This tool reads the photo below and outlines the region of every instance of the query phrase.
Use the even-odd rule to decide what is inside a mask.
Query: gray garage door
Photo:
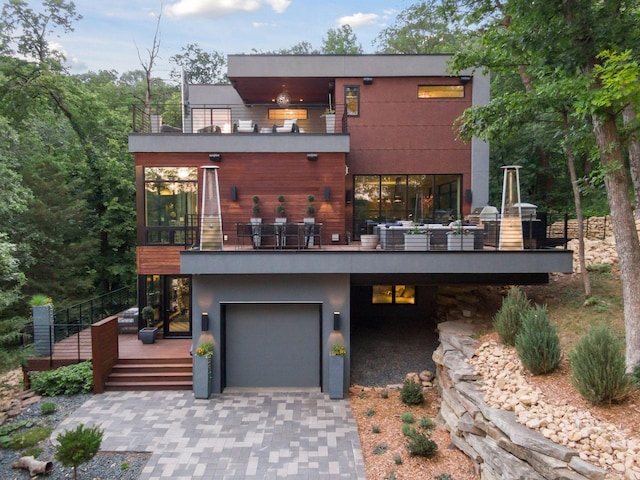
[[[226,387],[239,388],[264,387],[320,387],[320,305],[276,304],[260,305],[228,305],[226,309],[225,357],[226,379]]]

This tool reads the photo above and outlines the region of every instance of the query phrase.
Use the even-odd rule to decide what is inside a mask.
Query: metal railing
[[[261,134],[284,133],[343,134],[348,132],[348,118],[344,105],[331,105],[335,110],[334,117],[324,115],[328,105],[322,104],[297,104],[287,108],[280,108],[273,104],[211,104],[191,104],[186,107],[176,104],[152,105],[149,113],[141,106],[132,104],[132,128],[134,133],[155,133],[222,134],[252,133]],[[238,132],[239,121],[251,121],[251,129]],[[286,119],[296,119],[295,127],[290,129],[285,127]]]
[[[137,304],[137,294],[136,285],[124,287],[79,303],[58,311],[54,311],[53,322],[44,334],[47,338],[42,337],[42,330],[38,333],[41,337],[36,338],[33,322],[27,323],[23,330],[23,342],[25,346],[35,344],[37,351],[45,351],[44,356],[49,356],[51,366],[53,363],[55,344],[76,335],[75,354],[77,361],[82,361],[81,350],[81,333],[95,323],[110,316],[115,315],[128,309]]]

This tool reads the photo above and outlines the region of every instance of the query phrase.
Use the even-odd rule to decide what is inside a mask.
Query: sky
[[[284,49],[305,41],[310,43],[313,48],[320,49],[328,31],[349,23],[365,53],[374,53],[375,48],[372,43],[383,28],[394,23],[397,14],[416,2],[408,0],[168,0],[155,2],[146,0],[74,0],[77,12],[84,18],[74,23],[74,30],[49,39],[65,54],[71,73],[83,73],[88,71],[113,70],[122,73],[140,68],[140,58],[148,60],[147,50],[151,48],[159,14],[162,10],[159,31],[161,49],[152,75],[168,80],[172,67],[168,59],[190,43],[196,43],[206,51],[216,51],[224,55]],[[28,4],[37,11],[41,2],[37,0],[29,0]]]

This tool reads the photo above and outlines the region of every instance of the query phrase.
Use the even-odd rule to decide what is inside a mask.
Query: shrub
[[[55,458],[61,462],[64,466],[73,466],[74,470],[74,479],[77,479],[77,467],[82,464],[87,462],[93,458],[99,449],[102,440],[103,432],[97,427],[85,428],[83,424],[79,424],[75,430],[66,431],[57,437],[59,445],[56,449]]]
[[[415,418],[414,417],[411,413],[407,412],[401,415],[401,419],[403,423],[408,424],[414,423],[415,422]]]
[[[376,413],[374,409],[367,409],[365,412],[365,416],[369,418],[373,417],[375,414]]]
[[[402,432],[405,436],[411,436],[415,434],[416,433],[416,429],[410,424],[404,423],[401,428]]]
[[[519,357],[523,365],[534,375],[544,374],[552,371],[559,365],[561,352],[559,337],[555,328],[549,321],[547,314],[546,306],[535,306],[523,314],[521,329],[516,338],[515,346]]]
[[[424,396],[422,390],[422,386],[416,382],[410,379],[406,379],[404,383],[400,393],[400,397],[402,402],[408,405],[418,405],[424,403]]]
[[[23,432],[16,433],[8,438],[5,444],[7,449],[8,448],[16,450],[20,450],[32,447],[36,445],[41,441],[51,436],[52,428],[43,426],[30,429]]]
[[[623,400],[630,392],[633,382],[632,377],[625,373],[625,360],[623,350],[623,343],[608,326],[592,328],[580,339],[575,348],[569,355],[572,371],[572,382],[583,397],[594,404],[603,403],[611,403]]]
[[[55,413],[57,409],[57,405],[53,402],[44,402],[40,407],[40,411],[42,415],[49,415]]]
[[[422,417],[419,422],[418,425],[419,428],[425,430],[432,431],[435,429],[435,425],[431,418],[427,417]]]
[[[383,390],[380,395],[382,399],[387,399],[389,398],[389,394],[387,390]]]
[[[54,370],[38,372],[30,372],[31,384],[33,390],[40,395],[49,396],[54,396],[64,394],[87,393],[91,392],[93,388],[93,375],[91,363],[89,361],[62,367]]]
[[[386,444],[379,444],[372,450],[373,454],[379,455],[384,453],[387,451],[388,447],[388,445]]]
[[[419,432],[415,432],[415,434],[409,436],[407,442],[406,446],[411,456],[420,456],[430,458],[436,454],[438,449],[437,443],[430,438],[427,434]]]
[[[372,433],[377,434],[381,433],[381,429],[379,425],[375,425],[373,426],[372,427]]]
[[[524,293],[518,287],[512,287],[505,298],[503,298],[502,305],[493,320],[493,326],[499,337],[502,343],[508,346],[514,346],[517,334],[519,333],[521,325],[521,316],[530,308],[530,302]]]
[[[397,454],[393,456],[393,459],[395,464],[397,465],[401,465],[402,463],[402,459],[401,455]]]

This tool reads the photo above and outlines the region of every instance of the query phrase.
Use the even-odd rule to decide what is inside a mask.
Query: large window
[[[231,133],[232,128],[231,123],[231,110],[228,108],[191,108],[192,122],[192,132],[207,131],[214,130],[208,127],[219,127],[222,133]]]
[[[424,98],[428,99],[433,98],[464,98],[464,86],[460,85],[418,85],[418,98]]]
[[[461,210],[461,175],[366,175],[354,177],[354,214],[355,230],[358,235],[367,233],[373,223],[385,223],[406,220],[422,223],[446,223],[459,217]]]
[[[380,304],[411,305],[415,304],[415,285],[374,285],[372,291],[372,304]]]
[[[348,116],[359,116],[360,96],[360,86],[345,86],[345,104],[346,112]]]
[[[188,226],[194,223],[194,215],[197,211],[197,168],[193,167],[174,168],[170,167],[148,167],[144,169],[145,181],[145,225],[147,232],[147,244],[185,244]]]

